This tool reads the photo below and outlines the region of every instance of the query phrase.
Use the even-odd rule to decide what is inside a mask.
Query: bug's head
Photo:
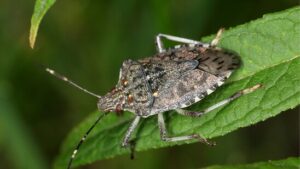
[[[119,91],[121,90],[114,88],[116,89],[114,89],[101,98],[99,100],[97,105],[99,110],[105,111],[108,112],[122,112],[124,107],[125,101],[123,96],[122,91]]]
[[[132,60],[127,60],[125,61],[124,61],[120,70],[118,83],[117,83],[116,87],[104,96],[99,99],[98,104],[98,109],[99,109],[103,111],[116,112],[121,112],[125,109],[128,110],[128,106],[132,105],[133,101],[133,97],[130,93],[131,88],[134,83],[135,80],[139,80],[136,74],[137,70],[136,66],[141,66],[138,64],[134,64]]]

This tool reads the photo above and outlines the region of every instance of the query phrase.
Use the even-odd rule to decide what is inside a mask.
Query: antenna
[[[45,70],[52,75],[58,78],[59,79],[60,79],[79,89],[80,90],[84,91],[84,92],[89,94],[100,99],[102,97],[94,93],[89,91],[86,89],[82,87],[70,80],[66,77],[58,73],[57,73],[53,70],[49,68],[46,68]]]
[[[72,155],[69,161],[67,169],[70,169],[74,158],[75,158],[78,151],[82,144],[86,139],[89,134],[97,124],[103,117],[109,113],[110,112],[104,112],[104,113],[100,115],[94,123],[87,131],[78,143],[72,154]]]

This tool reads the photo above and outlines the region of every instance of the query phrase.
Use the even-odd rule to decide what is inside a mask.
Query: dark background
[[[96,109],[96,99],[58,80],[44,72],[42,66],[48,66],[66,75],[83,86],[102,95],[112,88],[116,83],[120,66],[123,60],[130,58],[135,59],[152,55],[155,51],[154,36],[159,33],[165,33],[195,39],[215,33],[221,27],[229,28],[259,18],[264,14],[283,10],[300,4],[295,0],[231,0],[227,1],[215,0],[176,0],[172,1],[150,0],[146,1],[136,0],[58,0],[46,15],[40,27],[35,50],[30,50],[28,42],[28,34],[34,5],[34,1],[9,0],[11,1],[0,1],[0,169],[45,169],[50,168],[54,159],[59,152],[60,145],[67,133],[85,117]],[[129,160],[127,155],[117,157],[113,159],[100,161],[81,168],[107,168],[111,169],[128,168],[198,168],[209,165],[247,163],[258,161],[282,159],[291,156],[299,156],[299,107],[249,127],[241,129],[214,140],[219,144],[212,148],[199,143],[137,153],[137,159],[133,161]]]

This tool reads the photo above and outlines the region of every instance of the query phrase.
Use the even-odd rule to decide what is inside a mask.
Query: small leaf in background
[[[251,164],[233,165],[219,165],[211,166],[203,168],[204,169],[299,169],[300,167],[300,158],[298,157],[291,157],[286,159],[280,160],[272,160],[265,162],[259,162]]]
[[[56,0],[36,0],[35,6],[34,8],[34,12],[31,19],[31,23],[29,39],[30,47],[33,48],[34,48],[35,43],[37,34],[38,32],[39,26],[42,19],[51,6],[55,3]]]
[[[229,80],[230,81],[199,103],[191,106],[192,110],[199,111],[228,97],[240,90],[258,84],[263,84],[263,88],[242,97],[227,105],[222,107],[199,118],[195,118],[178,115],[173,112],[164,113],[170,135],[175,136],[186,134],[197,133],[207,138],[213,138],[224,135],[239,128],[249,126],[277,115],[282,111],[293,108],[300,104],[300,78],[298,73],[300,72],[300,34],[299,30],[300,26],[300,8],[296,7],[291,9],[272,14],[264,15],[263,18],[244,24],[228,30],[223,34],[220,45],[222,47],[236,52],[240,55],[243,65]],[[121,148],[120,144],[125,132],[129,125],[133,115],[128,113],[125,117],[116,118],[114,115],[108,115],[94,130],[83,145],[74,161],[74,166],[86,164],[102,159],[110,158],[122,154],[129,153],[129,150]],[[195,141],[171,143],[167,143],[160,140],[156,117],[150,117],[142,121],[143,125],[132,136],[137,139],[136,151],[144,151],[150,149],[195,142]],[[76,144],[80,139],[99,114],[99,112],[97,112],[85,120],[69,134],[62,147],[62,151],[55,163],[55,169],[65,168]]]

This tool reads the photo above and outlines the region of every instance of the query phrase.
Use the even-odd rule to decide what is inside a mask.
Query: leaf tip
[[[29,40],[29,44],[32,49],[33,49],[35,44],[37,32],[38,30],[36,27],[35,29],[33,25],[30,30]]]

